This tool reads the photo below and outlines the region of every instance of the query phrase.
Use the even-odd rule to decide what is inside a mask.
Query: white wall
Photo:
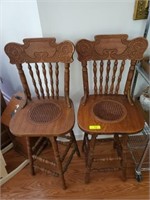
[[[72,39],[75,43],[78,39],[82,38],[93,39],[94,34],[101,34],[122,33],[128,33],[132,37],[136,36],[143,35],[145,26],[145,20],[136,20],[138,21],[133,20],[134,0],[49,0],[45,1],[37,0],[43,33],[44,37],[45,36],[53,35],[60,39]]]
[[[43,34],[43,36],[48,37],[56,37],[58,42],[62,40],[68,39],[76,43],[80,39],[84,38],[93,40],[95,34],[117,34],[124,33],[129,34],[130,38],[139,36],[143,36],[146,23],[146,20],[133,20],[134,4],[136,0],[49,0],[45,1],[37,0],[39,12]],[[77,60],[77,56],[75,52],[74,57],[74,61],[71,66],[71,98],[73,99],[75,107],[77,114],[77,109],[79,104],[80,98],[83,94],[82,81],[81,68],[79,63]],[[145,82],[141,78],[138,82],[136,89],[140,87],[145,87]],[[75,129],[76,134],[80,134],[81,130],[80,132],[76,124]]]
[[[29,1],[21,0],[1,0],[1,28],[0,49],[1,47],[0,56],[0,77],[2,78],[3,82],[2,84],[1,82],[1,89],[6,99],[10,99],[11,96],[16,92],[22,88],[21,85],[19,77],[15,66],[9,64],[9,60],[5,53],[4,52],[4,46],[9,42],[17,42],[22,43],[22,39],[24,38],[33,37],[41,37],[42,35],[41,27],[40,22],[37,4],[36,0],[27,0]]]

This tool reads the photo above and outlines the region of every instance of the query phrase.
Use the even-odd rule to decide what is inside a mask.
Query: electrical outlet
[[[148,15],[149,0],[135,0],[134,14],[133,17],[134,20],[147,19]]]

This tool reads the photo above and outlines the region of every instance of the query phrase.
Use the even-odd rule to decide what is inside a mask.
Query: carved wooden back
[[[30,86],[28,82],[28,76],[31,77],[34,88],[35,93],[38,98],[59,98],[59,68],[62,67],[62,62],[64,67],[64,90],[66,99],[70,98],[69,97],[69,68],[70,64],[73,60],[74,46],[70,41],[65,41],[61,43],[57,44],[55,38],[35,38],[31,39],[23,39],[24,44],[8,43],[5,47],[5,51],[10,59],[10,64],[16,64],[24,90],[25,94],[26,94],[28,99],[31,100],[31,90]],[[28,75],[26,72],[27,70],[24,68],[28,68]]]
[[[123,34],[119,35],[99,35],[95,36],[95,41],[91,41],[84,39],[78,41],[76,45],[76,49],[78,54],[78,59],[82,65],[83,79],[84,93],[87,98],[89,91],[89,80],[92,75],[93,90],[95,95],[100,94],[120,94],[120,85],[123,77],[125,81],[123,90],[123,94],[127,94],[130,90],[131,84],[133,78],[135,66],[137,61],[142,59],[144,51],[145,51],[148,45],[147,40],[141,37],[130,40],[127,41],[128,35]],[[90,72],[92,66],[93,70],[93,76]]]

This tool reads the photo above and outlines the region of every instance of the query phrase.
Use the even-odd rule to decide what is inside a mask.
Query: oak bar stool
[[[67,188],[66,187],[64,175],[75,153],[80,156],[73,130],[74,122],[75,124],[74,108],[73,103],[69,97],[69,70],[70,64],[73,60],[74,46],[70,41],[65,41],[57,44],[55,38],[32,38],[32,39],[23,39],[24,44],[10,43],[5,46],[5,51],[9,58],[11,64],[16,64],[20,77],[26,98],[26,104],[19,108],[15,115],[12,118],[10,124],[10,129],[13,134],[19,137],[26,136],[28,149],[28,155],[30,162],[32,175],[35,174],[35,167],[49,174],[56,176],[60,176],[63,189]],[[47,142],[51,144],[54,154],[54,160],[40,157],[40,154],[44,149],[47,144]],[[30,142],[31,137],[40,137],[32,149]],[[65,84],[60,83],[64,88],[64,93],[60,97],[60,84],[59,83],[61,77],[64,83]],[[63,74],[59,75],[60,69],[63,69]],[[38,164],[44,162],[44,166]],[[66,148],[62,149],[62,144]]]
[[[81,62],[82,68],[84,95],[81,99],[78,111],[78,124],[80,128],[84,132],[83,149],[85,153],[86,165],[85,183],[88,183],[90,179],[90,175],[91,171],[111,171],[122,170],[123,180],[126,180],[126,166],[127,164],[126,157],[128,134],[136,133],[142,130],[144,126],[144,120],[142,112],[135,102],[133,102],[130,93],[131,85],[134,73],[136,62],[142,59],[143,54],[147,47],[147,40],[141,37],[130,40],[127,40],[128,36],[129,35],[121,34],[119,35],[99,35],[95,36],[95,41],[91,41],[83,39],[77,42],[76,46],[76,50],[78,54],[78,60]],[[102,145],[106,146],[107,142],[112,140],[114,149],[116,149],[116,155],[111,155],[107,157],[95,153],[96,145]],[[102,139],[99,135],[104,135],[108,137]]]

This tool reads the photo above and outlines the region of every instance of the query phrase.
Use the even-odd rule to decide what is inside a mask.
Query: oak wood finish
[[[28,155],[31,167],[31,174],[35,175],[35,168],[41,169],[41,171],[49,173],[55,176],[55,175],[60,176],[60,181],[61,179],[63,189],[66,189],[66,185],[64,177],[64,174],[68,167],[75,153],[80,156],[76,141],[72,130],[74,125],[75,120],[73,103],[69,97],[69,70],[70,64],[73,60],[74,45],[69,41],[65,41],[61,43],[57,44],[55,38],[32,38],[23,40],[24,44],[8,43],[5,47],[5,51],[9,58],[11,64],[16,64],[20,77],[26,98],[26,103],[16,113],[11,120],[10,125],[10,129],[13,134],[20,137],[25,136],[27,141]],[[50,161],[40,157],[40,154],[48,144],[50,142],[54,153],[54,161]],[[66,136],[67,144],[65,152],[61,152],[58,147],[59,138]],[[60,72],[60,68],[64,69],[64,73],[61,77],[64,77],[64,83],[61,82],[61,85],[64,85],[64,94],[60,95]],[[31,137],[37,137],[38,135],[39,139],[33,148],[31,146]],[[42,167],[36,164],[36,160],[40,161],[49,166],[47,170],[43,165]],[[51,169],[51,165],[55,165],[55,169]],[[67,160],[65,159],[68,154],[70,155]]]
[[[83,39],[77,42],[76,47],[78,55],[78,59],[81,63],[82,68],[83,80],[84,95],[81,100],[78,111],[78,124],[84,133],[84,137],[82,149],[85,153],[86,163],[86,172],[85,181],[87,184],[90,180],[90,174],[93,169],[92,167],[94,163],[99,161],[99,159],[95,155],[95,147],[97,143],[101,145],[102,143],[110,140],[109,138],[104,140],[100,139],[100,143],[98,143],[99,135],[113,135],[114,147],[117,152],[117,158],[111,157],[100,159],[100,160],[104,162],[117,160],[120,161],[120,167],[117,168],[110,164],[111,165],[102,169],[101,165],[96,168],[99,171],[106,171],[122,169],[123,180],[126,180],[126,168],[127,162],[126,157],[128,134],[136,133],[142,130],[144,126],[144,120],[142,111],[132,99],[130,95],[130,91],[134,73],[136,62],[142,59],[144,51],[146,50],[148,44],[146,39],[141,37],[128,40],[128,35],[123,35],[96,35],[94,41]],[[93,75],[91,69],[93,67]],[[126,81],[123,83],[123,79]]]

